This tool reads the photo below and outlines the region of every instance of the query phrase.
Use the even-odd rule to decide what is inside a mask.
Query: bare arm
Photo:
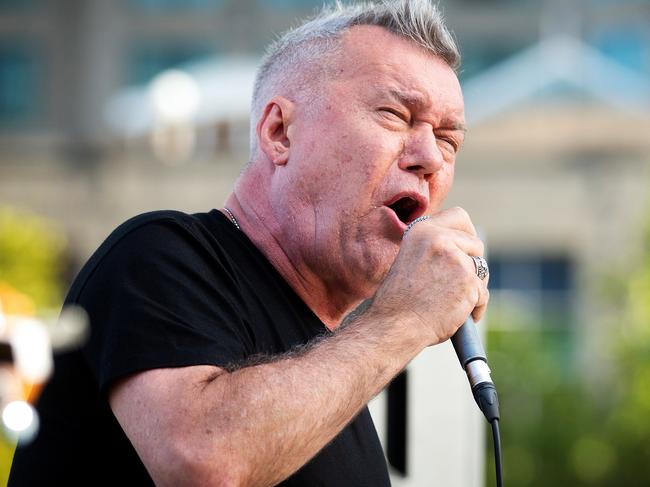
[[[136,375],[117,386],[111,394],[111,405],[157,485],[274,485],[293,473],[325,446],[393,376],[422,348],[415,337],[400,337],[388,326],[367,321],[352,324],[301,355],[228,373],[208,366],[153,370]]]
[[[243,368],[231,373],[209,366],[153,370],[134,375],[113,387],[110,397],[111,407],[155,482],[164,485],[272,486],[291,475],[319,451],[424,347],[447,339],[473,309],[483,307],[487,298],[483,286],[473,273],[473,264],[467,253],[482,254],[482,244],[466,232],[451,228],[431,243],[431,234],[440,229],[423,221],[411,231],[392,269],[368,310],[344,328],[300,354],[284,357],[270,363]],[[425,266],[423,282],[413,277],[413,265]]]

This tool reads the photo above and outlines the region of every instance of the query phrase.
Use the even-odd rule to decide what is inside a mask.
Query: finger
[[[404,238],[406,240],[414,240],[426,243],[434,252],[441,250],[455,247],[467,256],[484,256],[484,243],[477,237],[468,233],[463,230],[444,228],[433,223],[431,218],[417,223],[408,231]],[[472,266],[474,265],[472,260]]]
[[[450,237],[453,241],[459,250],[468,256],[483,256],[485,252],[485,247],[484,243],[480,238],[458,230],[450,231]],[[472,269],[475,270],[474,260],[470,258]]]
[[[482,319],[485,314],[489,300],[489,291],[486,284],[482,281],[479,287],[479,298],[475,307],[471,314],[474,321],[478,322]]]
[[[476,237],[477,233],[476,230],[467,211],[460,207],[453,207],[441,211],[441,212],[431,215],[430,221],[440,226],[465,232]]]
[[[481,321],[486,311],[489,300],[489,293],[488,286],[490,277],[489,272],[484,279],[479,279],[476,264],[472,258],[470,257],[472,269],[476,275],[476,280],[478,292],[478,298],[474,309],[471,314],[475,322]]]

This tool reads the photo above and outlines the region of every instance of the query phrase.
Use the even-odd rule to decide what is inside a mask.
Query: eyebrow
[[[445,119],[444,121],[443,119],[443,124],[442,128],[457,131],[463,132],[465,135],[467,132],[467,126],[462,122],[461,122],[454,120]]]
[[[423,95],[413,92],[409,93],[405,92],[395,89],[390,89],[388,93],[392,97],[398,101],[405,105],[413,105],[421,107],[428,105],[428,101]]]
[[[424,96],[416,92],[405,92],[395,89],[390,89],[388,92],[390,96],[402,104],[408,106],[415,106],[422,108],[430,105],[429,100]],[[443,128],[449,130],[460,131],[465,134],[467,131],[467,126],[463,122],[453,119],[442,119]]]

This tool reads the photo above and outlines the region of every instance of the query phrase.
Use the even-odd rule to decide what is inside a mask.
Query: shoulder
[[[215,215],[219,212],[215,210],[208,213],[189,214],[174,210],[159,210],[145,213],[135,216],[124,222],[111,232],[92,257],[101,257],[119,245],[145,244],[152,247],[167,247],[172,243],[178,243],[184,240],[189,241],[204,239],[208,237],[217,237],[221,234],[220,227],[227,226]]]
[[[200,260],[202,256],[206,256],[206,251],[212,254],[219,248],[215,243],[223,232],[219,228],[223,224],[216,215],[216,209],[209,213],[188,214],[180,211],[170,210],[161,210],[141,214],[131,218],[115,228],[94,253],[80,271],[68,295],[69,300],[74,300],[90,277],[96,272],[99,267],[116,271],[122,270],[136,264],[142,269],[155,270],[165,263],[171,264],[181,261],[190,262]]]
[[[177,227],[186,229],[190,231],[196,231],[206,224],[206,218],[209,214],[208,213],[190,214],[175,210],[159,210],[136,215],[118,226],[108,237],[106,241],[118,241],[136,230],[146,227],[152,229],[159,227],[163,227],[172,228]]]
[[[161,210],[141,214],[131,218],[120,225],[111,233],[90,258],[86,266],[94,267],[107,258],[110,253],[112,259],[118,256],[128,259],[133,258],[146,258],[159,251],[171,250],[179,246],[192,245],[201,235],[203,226],[198,215],[192,215],[172,210]]]

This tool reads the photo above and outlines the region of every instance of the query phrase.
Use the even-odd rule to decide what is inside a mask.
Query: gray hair
[[[460,64],[460,54],[452,35],[444,24],[440,9],[428,0],[383,0],[344,6],[339,0],[332,6],[326,7],[314,18],[288,31],[270,45],[257,72],[254,86],[251,111],[251,157],[254,157],[257,147],[256,124],[267,101],[281,89],[311,94],[309,90],[315,84],[307,82],[327,69],[324,57],[340,52],[340,39],[345,30],[358,25],[373,25],[382,27],[395,34],[410,40],[443,60],[455,71]]]

